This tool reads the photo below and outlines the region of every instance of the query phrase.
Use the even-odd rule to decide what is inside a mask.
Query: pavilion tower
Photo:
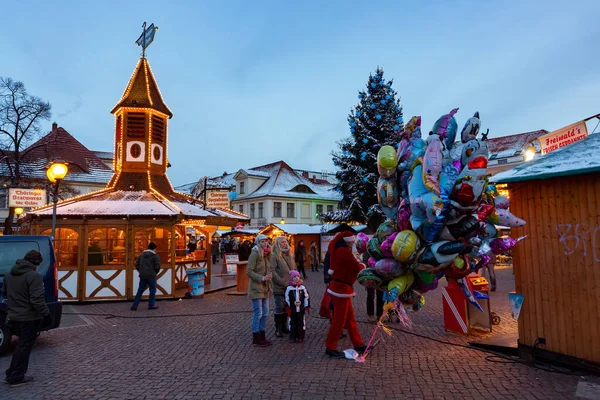
[[[163,194],[171,194],[173,190],[166,176],[166,170],[168,165],[167,150],[167,132],[168,120],[174,116],[163,100],[147,59],[143,56],[137,64],[132,76],[120,100],[111,112],[115,117],[115,146],[114,150],[115,160],[114,166],[115,174],[107,187],[118,190],[157,190]]]

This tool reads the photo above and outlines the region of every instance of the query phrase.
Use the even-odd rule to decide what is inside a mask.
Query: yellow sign
[[[588,136],[587,126],[584,120],[539,137],[538,140],[540,144],[542,155],[553,151],[580,140]]]

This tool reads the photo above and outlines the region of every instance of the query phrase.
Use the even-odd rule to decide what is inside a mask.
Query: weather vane
[[[140,46],[142,46],[143,51],[142,53],[142,57],[145,58],[145,50],[153,41],[156,30],[158,30],[158,27],[155,27],[153,23],[146,29],[146,22],[144,22],[142,26],[143,30],[142,33],[135,43]]]

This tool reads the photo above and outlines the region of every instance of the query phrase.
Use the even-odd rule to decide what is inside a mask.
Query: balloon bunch
[[[368,252],[368,267],[359,273],[358,280],[362,285],[386,291],[388,300],[392,292],[397,312],[418,311],[424,304],[423,293],[437,288],[440,277],[457,281],[471,303],[481,310],[476,298],[486,296],[472,291],[464,278],[487,264],[491,254],[499,254],[513,248],[521,238],[500,237],[496,225],[517,227],[526,223],[509,212],[509,199],[499,195],[494,185],[489,184],[487,178],[488,150],[486,133],[478,138],[481,123],[477,112],[466,123],[461,132],[461,141],[455,143],[458,125],[454,116],[459,109],[454,109],[436,121],[426,140],[421,137],[421,117],[412,117],[401,134],[397,150],[390,146],[381,146],[377,158],[379,177],[377,189],[378,202],[387,219],[379,226],[375,235],[370,239],[363,233],[357,235],[356,247],[359,253]]]

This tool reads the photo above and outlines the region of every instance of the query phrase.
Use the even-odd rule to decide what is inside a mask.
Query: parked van
[[[53,329],[60,326],[62,314],[62,304],[58,299],[58,275],[56,261],[51,237],[47,236],[0,236],[0,354],[4,353],[10,345],[12,336],[17,334],[6,325],[7,310],[8,308],[7,300],[2,295],[1,289],[4,283],[4,275],[9,274],[17,259],[22,259],[29,250],[38,250],[42,255],[43,261],[37,268],[37,272],[42,276],[45,292],[45,299],[53,318],[53,322],[51,326],[42,328],[45,330]]]

